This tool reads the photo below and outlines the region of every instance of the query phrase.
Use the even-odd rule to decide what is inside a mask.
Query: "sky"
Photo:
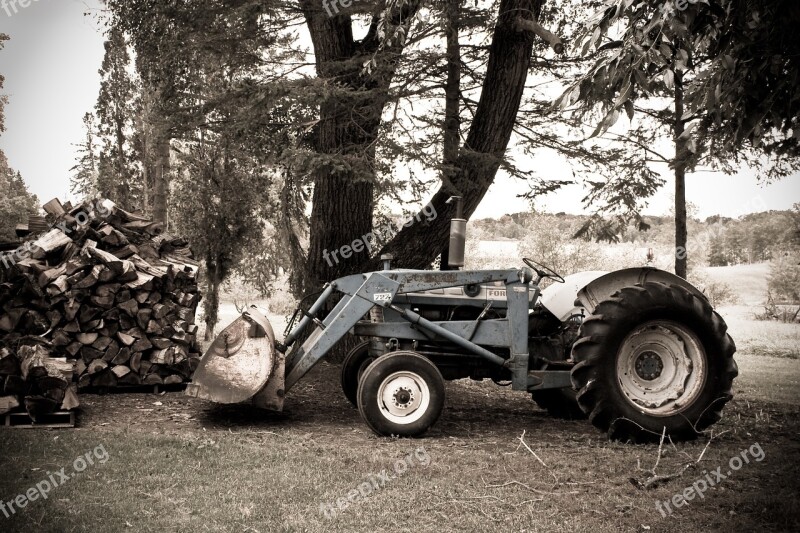
[[[6,132],[0,138],[0,146],[13,168],[20,171],[30,190],[43,202],[55,197],[68,199],[70,169],[75,164],[76,144],[81,141],[83,134],[82,116],[93,109],[99,89],[98,70],[102,61],[104,40],[101,25],[95,20],[101,8],[100,0],[30,0],[28,7],[23,7],[16,1],[16,12],[9,0],[0,0],[0,33],[10,34],[11,39],[0,53],[0,72],[7,78],[4,92],[11,99],[6,108]],[[771,209],[788,209],[800,200],[800,173],[770,185],[761,184],[753,171],[745,169],[734,177],[705,172],[691,175],[687,182],[687,199],[697,207],[697,216],[704,217],[717,214],[734,217],[750,212]],[[525,182],[500,174],[473,218],[497,218],[504,214],[531,210],[530,201],[516,197],[528,190]],[[534,207],[543,212],[583,213],[582,199],[586,192],[579,186],[573,186],[535,201]],[[534,169],[542,176],[563,180],[571,177],[567,161],[545,153],[518,163],[522,168]],[[644,213],[658,215],[669,213],[673,183],[665,172],[668,183],[649,203]]]

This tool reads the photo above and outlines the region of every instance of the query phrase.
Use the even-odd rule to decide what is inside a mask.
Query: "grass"
[[[800,360],[800,324],[794,323],[783,323],[775,321],[761,321],[754,318],[758,308],[746,306],[731,306],[720,308],[720,313],[726,321],[730,332],[736,343],[739,352],[751,355]]]
[[[702,270],[715,281],[727,284],[732,288],[739,301],[746,305],[753,306],[760,306],[765,302],[767,293],[767,278],[769,274],[770,266],[768,262],[746,265],[738,265],[723,267],[707,267]]]
[[[618,530],[753,529],[791,530],[800,516],[795,499],[796,478],[800,474],[797,395],[771,397],[771,391],[797,389],[798,367],[754,365],[764,359],[746,356],[740,362],[746,377],[737,381],[737,397],[714,430],[718,433],[697,469],[652,490],[637,490],[630,478],[642,480],[656,458],[658,446],[611,443],[587,423],[556,421],[537,409],[527,396],[485,383],[461,381],[448,384],[448,409],[426,439],[382,440],[371,434],[337,389],[336,367],[323,362],[287,400],[288,411],[281,415],[239,407],[223,408],[175,394],[87,396],[81,429],[45,431],[0,431],[3,476],[0,480],[0,496],[6,501],[36,484],[47,472],[70,466],[75,458],[103,443],[110,456],[108,462],[87,469],[53,491],[47,501],[35,501],[10,520],[0,516],[1,531],[363,531],[416,529],[422,531],[575,531]],[[765,461],[745,466],[699,501],[664,518],[656,509],[656,500],[665,501],[757,441],[765,449]],[[383,470],[393,471],[395,463],[422,446],[430,464],[417,462],[404,473],[329,520],[321,511],[320,504],[332,503]],[[702,440],[666,448],[658,473],[668,473],[699,456],[706,443]],[[536,457],[519,444],[522,432]]]

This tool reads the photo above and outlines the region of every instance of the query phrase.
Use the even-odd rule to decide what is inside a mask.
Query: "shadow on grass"
[[[278,412],[261,409],[252,405],[243,404],[229,405],[213,404],[197,413],[196,418],[205,424],[224,427],[246,427],[251,429],[282,428],[290,426],[292,422],[290,414],[286,412]]]

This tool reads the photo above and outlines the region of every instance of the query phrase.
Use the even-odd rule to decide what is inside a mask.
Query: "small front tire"
[[[444,407],[445,395],[444,380],[439,370],[431,361],[417,353],[408,351],[398,351],[378,358],[367,367],[359,381],[358,392],[358,407],[363,419],[376,434],[383,436],[415,437],[423,434],[437,421]]]

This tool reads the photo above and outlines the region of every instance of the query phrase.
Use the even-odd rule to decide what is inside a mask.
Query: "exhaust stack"
[[[450,240],[448,255],[448,266],[456,269],[464,267],[465,263],[466,225],[467,222],[463,214],[463,197],[457,196],[451,196],[446,203],[449,204],[456,202],[456,213],[455,217],[451,219]]]

